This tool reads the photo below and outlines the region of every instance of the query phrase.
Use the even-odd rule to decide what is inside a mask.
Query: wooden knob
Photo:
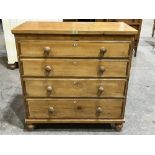
[[[50,112],[48,113],[54,113],[54,108],[53,107],[49,107],[48,111]]]
[[[46,67],[45,65],[45,70],[48,72],[52,71],[51,70],[51,66],[47,65]]]
[[[102,108],[101,107],[97,107],[96,111],[98,114],[102,113]]]
[[[103,86],[100,86],[98,89],[98,90],[101,94],[104,90]]]
[[[49,46],[45,46],[47,47],[44,47],[44,53],[47,55],[50,53],[51,49]]]
[[[77,106],[77,110],[82,110],[82,107],[81,106]]]
[[[48,92],[52,92],[52,86],[48,86],[47,89]]]
[[[106,52],[108,50],[104,47],[103,46],[100,50],[100,53],[102,57]]]
[[[102,74],[105,70],[105,67],[104,66],[100,66],[99,69],[99,70]]]

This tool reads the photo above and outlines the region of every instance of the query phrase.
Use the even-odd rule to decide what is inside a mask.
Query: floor
[[[151,32],[152,24],[151,26],[153,20],[144,20],[142,29],[141,38],[138,49],[138,53],[136,58],[133,57],[132,65],[131,74],[128,91],[126,110],[125,119],[126,117],[126,122],[121,132],[116,132],[108,125],[99,125],[95,126],[85,125],[57,125],[37,126],[36,130],[32,132],[28,132],[23,130],[24,126],[24,107],[19,75],[18,69],[14,70],[10,70],[6,68],[6,64],[7,60],[6,57],[6,53],[1,51],[0,64],[0,134],[50,134],[54,135],[65,134],[82,134],[105,135],[109,134],[116,135],[144,134],[155,134],[155,80],[155,50],[152,45],[155,43],[155,38],[151,38]]]

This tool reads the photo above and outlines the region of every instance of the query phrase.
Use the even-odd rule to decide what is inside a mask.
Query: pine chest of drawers
[[[26,117],[25,121],[29,130],[33,129],[36,123],[112,123],[116,130],[121,130],[124,122],[125,107],[129,77],[133,45],[134,37],[137,32],[135,29],[122,22],[114,23],[107,22],[87,23],[65,22],[67,23],[51,22],[26,22],[13,29],[12,32],[15,36],[21,79],[26,111]]]

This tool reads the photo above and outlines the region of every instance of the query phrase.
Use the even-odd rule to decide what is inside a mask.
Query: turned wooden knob
[[[103,46],[100,50],[100,53],[102,57],[106,52],[108,50],[104,47]]]
[[[54,108],[53,107],[49,107],[48,111],[50,112],[48,113],[54,113]]]
[[[99,70],[102,74],[105,70],[105,67],[104,66],[100,66],[99,69]]]
[[[45,46],[47,47],[43,47],[45,48],[43,49],[45,54],[48,55],[50,53],[51,49],[49,46]]]
[[[83,108],[81,106],[77,106],[77,110],[81,110]]]
[[[47,89],[48,92],[52,92],[52,86],[48,86]]]
[[[101,107],[97,107],[96,111],[98,114],[102,113],[102,108]]]
[[[51,70],[51,66],[47,65],[46,67],[45,65],[45,71],[50,72]]]
[[[27,130],[29,131],[33,131],[35,127],[34,124],[27,124]]]
[[[100,86],[98,89],[98,90],[101,94],[104,90],[103,86]]]

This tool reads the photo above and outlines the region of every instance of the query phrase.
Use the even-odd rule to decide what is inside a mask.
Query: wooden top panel
[[[137,34],[137,30],[122,22],[26,22],[22,24],[13,29],[12,32],[14,34],[122,34],[120,35],[125,34],[130,35]]]

